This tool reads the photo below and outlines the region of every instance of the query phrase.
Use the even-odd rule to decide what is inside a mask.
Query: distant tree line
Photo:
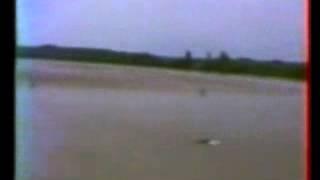
[[[141,66],[149,66],[167,68],[208,72],[228,73],[235,74],[246,74],[260,76],[264,76],[286,78],[300,80],[304,79],[305,71],[305,65],[301,63],[290,63],[278,60],[268,61],[261,61],[248,58],[242,58],[232,59],[226,52],[222,51],[217,58],[212,57],[211,53],[207,52],[207,56],[204,58],[199,58],[193,57],[190,50],[186,50],[184,57],[180,58],[156,56],[146,53],[132,53],[101,49],[79,48],[71,48],[46,45],[47,46],[31,47],[21,46],[17,48],[17,56],[20,57],[40,59],[65,60],[72,61],[98,63],[106,63]]]

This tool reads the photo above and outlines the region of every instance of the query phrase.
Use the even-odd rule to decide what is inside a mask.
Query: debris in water
[[[30,84],[31,87],[35,87],[35,82],[31,81]]]
[[[196,142],[199,144],[204,144],[216,146],[216,145],[220,145],[221,143],[221,141],[219,140],[217,140],[205,138],[203,139],[201,139]]]
[[[206,96],[207,94],[207,90],[204,88],[200,88],[199,91],[200,96]]]

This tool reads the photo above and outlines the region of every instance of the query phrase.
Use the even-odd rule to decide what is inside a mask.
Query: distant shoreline
[[[88,48],[82,48],[60,47],[52,45],[46,45],[44,46],[38,46],[34,47],[28,46],[18,46],[16,52],[17,58],[47,59],[55,61],[67,61],[80,62],[95,63],[112,64],[136,66],[153,67],[171,69],[175,69],[187,71],[194,71],[210,73],[232,74],[237,75],[246,75],[262,77],[266,77],[284,79],[297,81],[301,81],[305,80],[305,65],[301,63],[286,62],[281,60],[265,61],[254,60],[249,58],[240,58],[236,59],[220,57],[210,58],[212,59],[200,58],[195,58],[189,59],[182,57],[179,58],[175,57],[163,57],[145,53],[132,53],[109,50]]]

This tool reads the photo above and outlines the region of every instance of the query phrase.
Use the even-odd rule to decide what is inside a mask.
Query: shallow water
[[[30,148],[19,156],[29,160],[29,168],[22,171],[28,172],[31,179],[118,179],[209,179],[225,179],[268,180],[280,179],[301,180],[303,175],[302,122],[302,94],[242,93],[218,91],[211,91],[204,97],[195,92],[182,93],[169,91],[133,90],[122,88],[90,87],[86,85],[80,86],[73,86],[71,81],[60,85],[58,80],[51,83],[44,81],[38,81],[35,86],[25,91],[22,86],[17,87],[18,94],[24,91],[25,95],[18,95],[18,112],[28,124],[28,131],[19,131],[18,141],[21,149]],[[219,140],[221,144],[214,146],[207,146],[196,142],[203,138],[211,138]],[[46,69],[58,70],[49,64]],[[27,106],[26,102],[33,102]]]
[[[32,162],[32,157],[34,154],[32,151],[32,120],[31,116],[32,110],[32,93],[29,79],[26,75],[26,72],[30,71],[32,66],[32,62],[20,61],[18,62],[16,68],[16,72],[17,78],[15,83],[16,85],[16,116],[15,126],[16,130],[16,160],[17,158],[16,165],[17,165],[16,178],[18,180],[27,179],[31,179],[31,172],[30,165]]]

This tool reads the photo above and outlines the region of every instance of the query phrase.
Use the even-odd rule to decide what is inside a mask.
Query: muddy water
[[[129,71],[120,71],[122,67],[109,66],[92,69],[88,67],[80,70],[79,65],[61,64],[57,65],[50,62],[26,61],[34,64],[28,69],[24,68],[27,72],[23,81],[36,83],[22,96],[18,96],[19,112],[28,126],[20,127],[20,148],[29,149],[19,154],[24,164],[19,166],[21,179],[50,180],[58,179],[62,180],[109,179],[135,179],[139,180],[160,179],[203,180],[207,179],[236,180],[269,180],[280,179],[301,180],[303,176],[303,153],[302,120],[303,114],[302,89],[300,84],[268,81],[268,87],[263,80],[244,81],[212,75],[214,80],[201,76],[194,79],[189,74],[186,82],[183,74],[169,76],[161,71],[157,74],[139,68],[139,74]],[[220,145],[212,146],[195,143],[202,138],[212,138],[220,141]],[[73,74],[100,74],[98,80],[91,77],[90,81],[80,77],[74,78]],[[195,89],[187,87],[207,86],[208,92],[202,97]],[[143,77],[143,87],[130,89],[129,84],[142,83],[138,81]],[[123,87],[111,80],[114,76],[120,82],[127,80],[127,86]],[[176,81],[176,88],[162,88],[171,84]],[[62,72],[67,73],[66,78],[57,78]],[[16,92],[23,92],[23,86],[19,85]],[[250,90],[252,84],[261,90]],[[282,93],[285,88],[290,89],[290,93]],[[153,90],[155,83],[161,90]],[[238,86],[242,86],[242,92],[237,92]],[[159,80],[157,85],[151,78]],[[234,88],[230,87],[233,83],[237,84]],[[167,76],[168,80],[160,79]],[[222,88],[215,89],[215,85]],[[268,92],[262,91],[269,88]],[[100,82],[91,83],[95,80]],[[101,71],[106,71],[104,75]],[[32,102],[27,104],[22,102]]]

